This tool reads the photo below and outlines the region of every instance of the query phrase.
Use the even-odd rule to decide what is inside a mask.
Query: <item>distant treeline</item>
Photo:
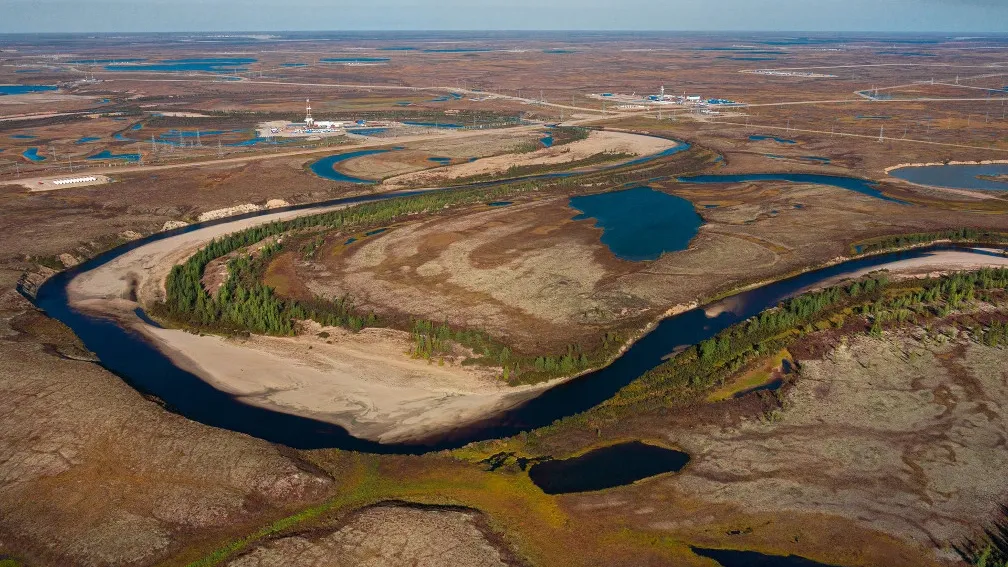
[[[1008,242],[1008,233],[986,229],[966,228],[960,228],[940,231],[883,236],[864,240],[852,243],[850,252],[855,255],[876,253],[901,248],[923,245],[938,241],[947,241],[965,243],[1003,244]]]

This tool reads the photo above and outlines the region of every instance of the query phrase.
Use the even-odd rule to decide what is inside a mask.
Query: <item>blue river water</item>
[[[601,242],[607,246],[614,255],[623,260],[634,261],[656,260],[664,253],[685,250],[703,223],[691,202],[683,198],[646,187],[638,187],[619,191],[571,197],[569,206],[581,212],[573,220],[596,219],[596,227],[602,228]]]
[[[814,174],[782,174],[770,173],[765,174],[711,175],[701,175],[676,178],[679,181],[685,183],[702,183],[713,184],[718,183],[729,184],[756,181],[781,181],[797,183],[806,183],[832,186],[845,189],[877,198],[881,200],[907,205],[907,202],[887,196],[877,189],[877,184],[871,181],[857,178]]]
[[[362,150],[338,154],[321,159],[311,164],[310,168],[312,172],[326,179],[341,182],[364,184],[376,183],[374,180],[363,179],[350,176],[340,172],[335,169],[335,164],[347,160],[365,156],[383,153],[390,151],[385,149],[375,149],[373,150]]]
[[[1005,182],[982,178],[979,176],[1008,176],[1008,164],[991,164],[989,165],[941,165],[900,168],[889,172],[891,176],[918,184],[949,188],[976,189],[1000,191],[1008,191],[1008,177]]]
[[[557,419],[583,412],[613,396],[621,388],[663,362],[668,354],[686,346],[694,345],[824,280],[903,259],[925,257],[937,251],[959,249],[949,245],[858,258],[745,291],[702,308],[693,309],[666,319],[630,347],[610,365],[554,387],[512,409],[418,443],[387,444],[356,438],[337,425],[253,406],[215,388],[194,375],[178,367],[143,338],[108,319],[85,315],[68,307],[67,286],[76,275],[95,268],[145,244],[238,218],[260,216],[268,212],[256,213],[195,224],[132,241],[53,276],[37,291],[36,305],[71,328],[87,347],[99,357],[101,364],[140,391],[156,396],[172,411],[205,424],[245,433],[272,442],[305,449],[329,447],[370,452],[410,454],[463,446],[474,441],[503,437],[551,424]],[[420,192],[394,194],[378,194],[286,208],[286,210],[307,210],[328,205],[371,202]]]

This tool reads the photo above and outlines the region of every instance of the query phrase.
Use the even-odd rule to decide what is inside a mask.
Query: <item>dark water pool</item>
[[[646,187],[637,187],[620,191],[572,197],[569,202],[570,207],[582,212],[573,220],[596,219],[596,227],[604,229],[600,240],[619,258],[632,261],[657,260],[663,253],[686,249],[703,222],[691,202],[683,198]]]
[[[25,94],[38,92],[53,91],[58,90],[58,86],[34,85],[0,85],[0,95],[4,95]]]
[[[496,201],[488,203],[488,206],[493,207],[504,207],[513,204],[513,202],[511,201]]]
[[[231,73],[247,70],[247,65],[258,60],[253,58],[189,58],[187,59],[172,59],[164,60],[158,63],[146,64],[111,64],[104,67],[107,71],[162,72],[181,72],[192,71],[218,73]]]
[[[443,157],[433,156],[427,158],[428,161],[440,164],[441,165],[448,165],[453,159],[449,157]]]
[[[105,150],[97,154],[87,157],[88,160],[121,160],[129,162],[139,162],[141,159],[141,154],[137,153],[115,154],[111,153],[109,150]]]
[[[1008,177],[1004,182],[984,177],[1008,176],[1008,164],[990,164],[988,165],[941,165],[900,168],[889,172],[891,176],[918,184],[950,188],[976,189],[1000,191],[1008,191]]]
[[[79,139],[74,143],[77,144],[83,144],[92,142],[100,140],[100,138],[98,137],[86,136]]]
[[[752,141],[762,141],[769,140],[774,141],[778,143],[788,145],[793,145],[798,143],[794,140],[786,139],[782,138],[764,135],[752,135],[748,138]]]
[[[338,154],[323,158],[311,164],[310,168],[312,172],[321,177],[335,181],[352,183],[367,184],[373,183],[376,181],[350,176],[336,170],[334,166],[340,162],[369,155],[384,153],[390,151],[385,149],[376,149],[374,150],[362,150]]]
[[[813,561],[799,556],[791,555],[786,556],[768,555],[751,551],[728,550],[691,547],[692,552],[697,555],[714,560],[723,567],[839,567]]]
[[[38,153],[39,149],[37,147],[33,147],[25,150],[22,155],[26,158],[32,161],[37,162],[43,161],[47,159],[45,156],[40,156]]]
[[[592,491],[630,484],[639,480],[665,473],[680,471],[690,460],[687,453],[635,441],[593,450],[581,456],[568,459],[545,461],[532,466],[529,471],[529,478],[547,494],[557,494]]]
[[[870,196],[882,200],[907,205],[907,202],[887,196],[877,189],[877,184],[869,180],[849,177],[813,174],[781,174],[771,173],[767,174],[710,175],[701,175],[677,178],[678,181],[686,183],[723,183],[728,184],[755,181],[781,181],[797,183],[805,183],[826,185],[845,189]]]

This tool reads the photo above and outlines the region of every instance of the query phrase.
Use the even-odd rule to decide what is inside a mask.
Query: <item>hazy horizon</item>
[[[599,0],[556,0],[547,3],[530,0],[449,0],[433,3],[404,0],[361,0],[357,2],[326,2],[322,0],[225,0],[213,2],[198,0],[6,0],[0,3],[0,33],[81,33],[204,32],[238,33],[243,32],[464,31],[595,31],[882,33],[1004,33],[1008,19],[1008,3],[1001,0],[744,0],[723,0],[709,5],[686,0],[627,0],[616,6]]]

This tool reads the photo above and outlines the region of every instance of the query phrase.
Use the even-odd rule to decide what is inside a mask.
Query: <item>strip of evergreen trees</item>
[[[923,245],[938,241],[950,241],[956,243],[970,243],[999,244],[1008,243],[1008,233],[985,229],[980,229],[964,227],[949,230],[885,236],[852,243],[851,252],[856,255],[877,253],[889,250]]]
[[[976,271],[957,273],[938,278],[891,281],[882,273],[852,283],[798,296],[743,322],[737,324],[691,348],[685,350],[632,382],[603,404],[582,414],[565,418],[557,427],[617,420],[628,412],[640,412],[667,407],[692,399],[720,385],[749,363],[779,351],[809,333],[857,322],[871,335],[881,335],[885,329],[908,323],[922,324],[937,317],[942,318],[977,301],[984,301],[1001,308],[1008,302],[1008,268],[987,268]],[[992,346],[1008,346],[1008,325],[996,319],[990,323],[969,329],[976,341]]]

